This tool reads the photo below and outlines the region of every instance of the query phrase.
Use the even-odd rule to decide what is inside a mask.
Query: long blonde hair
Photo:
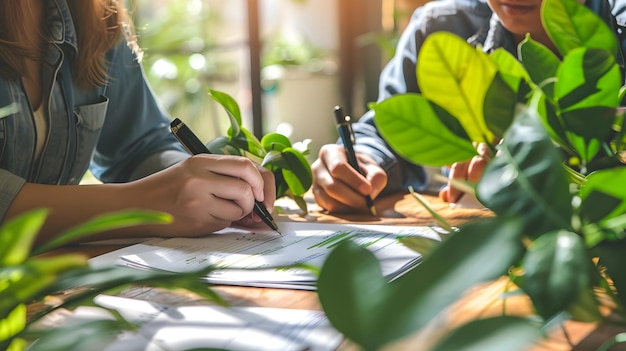
[[[123,5],[123,1],[109,0],[66,0],[72,14],[78,42],[78,53],[75,61],[73,75],[75,83],[83,88],[102,86],[106,83],[106,52],[125,38],[131,43],[135,42],[132,36],[132,24]],[[1,0],[0,5],[0,75],[8,79],[18,79],[26,74],[25,58],[30,58],[40,62],[43,48],[36,44],[42,40],[17,41],[25,18],[30,10],[29,1],[19,0]]]

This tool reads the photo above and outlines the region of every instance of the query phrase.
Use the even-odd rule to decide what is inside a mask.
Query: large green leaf
[[[587,176],[580,189],[580,195],[582,200],[581,209],[582,216],[590,219],[594,222],[602,223],[603,221],[617,216],[626,213],[626,187],[623,185],[626,184],[626,168],[621,167],[593,172]],[[605,194],[617,201],[611,208],[605,208],[602,203],[595,201],[593,195],[596,192]]]
[[[445,339],[430,350],[435,351],[505,351],[527,350],[534,343],[541,338],[542,334],[536,324],[528,320],[518,317],[503,316],[476,320],[463,325],[445,337]]]
[[[376,123],[382,136],[391,146],[394,150],[407,159],[417,164],[436,166],[442,166],[470,159],[477,154],[475,149],[470,141],[461,137],[454,133],[443,123],[430,102],[420,95],[416,94],[404,94],[394,96],[374,105]],[[445,113],[444,109],[439,109],[439,113]]]
[[[382,276],[379,264],[371,252],[349,241],[344,242],[331,252],[323,266],[318,281],[318,291],[321,304],[331,323],[347,337],[367,350],[375,350],[388,343],[403,337],[426,326],[433,318],[475,284],[493,279],[506,273],[512,264],[520,259],[523,249],[520,238],[521,232],[520,222],[516,220],[488,219],[466,224],[429,254],[421,264],[388,285]]]
[[[610,135],[612,134],[612,125],[615,118],[615,108],[596,106],[563,112],[561,116],[564,123],[569,144],[581,161],[583,166],[587,166],[591,160],[593,160],[599,152],[604,152],[603,146],[608,144]],[[592,171],[585,168],[585,173]]]
[[[570,228],[573,211],[571,205],[572,198],[566,176],[561,164],[561,156],[543,128],[536,114],[531,109],[524,109],[520,113],[500,144],[498,153],[489,163],[477,185],[477,196],[482,203],[499,215],[522,216],[526,233],[532,236],[541,234],[554,229]]]
[[[442,31],[431,34],[426,38],[418,56],[417,71],[418,84],[425,98],[440,106],[445,106],[446,110],[460,122],[472,141],[493,143],[493,135],[487,127],[483,112],[485,97],[497,70],[496,64],[479,48],[472,47],[463,39],[451,33]]]
[[[71,229],[68,231],[46,242],[33,251],[33,255],[35,255],[60,246],[75,240],[92,234],[120,228],[145,224],[164,224],[172,222],[172,216],[166,213],[151,211],[129,210],[124,210],[116,212],[104,214],[96,217]]]
[[[25,213],[5,222],[0,228],[0,267],[10,266],[19,264],[25,261],[30,254],[32,245],[36,237],[44,223],[49,211],[45,209],[37,209]]]
[[[544,0],[542,6],[542,18],[546,31],[563,56],[573,49],[580,47],[602,48],[607,50],[613,55],[617,55],[617,43],[615,35],[609,27],[592,11],[575,0]]]
[[[564,230],[559,230],[541,235],[529,246],[522,264],[525,276],[523,289],[528,294],[537,310],[544,318],[549,319],[558,313],[566,310],[577,298],[581,290],[590,289],[591,273],[591,258],[587,252],[585,245],[581,237],[575,233]]]

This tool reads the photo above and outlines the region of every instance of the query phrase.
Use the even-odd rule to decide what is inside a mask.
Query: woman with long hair
[[[169,131],[170,117],[159,108],[142,70],[139,50],[132,34],[132,25],[121,1],[111,0],[3,0],[0,5],[0,112],[0,149],[0,219],[4,221],[34,208],[49,208],[49,216],[38,240],[47,240],[75,225],[100,214],[131,208],[166,212],[174,217],[173,223],[165,225],[144,225],[115,230],[92,238],[107,238],[135,236],[194,236],[207,234],[235,223],[254,226],[262,220],[252,211],[255,200],[262,201],[271,211],[275,198],[275,186],[272,174],[243,157],[212,155],[189,156]],[[104,183],[94,185],[78,185],[87,169]]]

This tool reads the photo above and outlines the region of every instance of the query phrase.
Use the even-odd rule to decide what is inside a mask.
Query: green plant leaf
[[[617,42],[613,31],[592,11],[575,0],[544,0],[542,6],[542,20],[546,31],[563,56],[572,50],[579,47],[602,48],[608,50],[614,57],[617,53]]]
[[[335,328],[341,332],[344,336],[356,342],[366,350],[375,350],[390,340],[383,338],[375,332],[380,323],[381,311],[391,302],[389,298],[391,293],[387,286],[387,281],[382,275],[380,265],[373,253],[351,241],[347,240],[339,245],[329,254],[322,267],[317,284],[320,301],[327,316]]]
[[[522,215],[526,234],[535,236],[554,229],[569,228],[573,212],[571,204],[572,198],[566,176],[561,164],[561,156],[540,123],[536,114],[531,109],[522,109],[513,124],[506,134],[495,157],[490,161],[477,185],[477,196],[479,200],[498,215],[516,216]]]
[[[289,139],[285,136],[281,134],[277,133],[268,133],[262,137],[261,142],[262,147],[267,151],[274,150],[281,151],[285,148],[293,146],[292,145]]]
[[[590,288],[591,258],[588,253],[581,237],[575,233],[564,230],[559,230],[543,234],[535,240],[528,248],[522,264],[525,274],[524,291],[528,294],[537,310],[545,319],[549,319],[558,313],[566,310],[575,300],[581,290]]]
[[[138,210],[124,210],[116,212],[104,214],[79,225],[43,244],[34,251],[32,255],[35,255],[66,244],[76,239],[81,238],[96,233],[121,228],[145,224],[160,224],[171,223],[173,219],[171,215],[161,212]]]
[[[26,326],[27,310],[26,304],[19,304],[7,314],[0,315],[0,349],[4,349],[14,336],[24,330]]]
[[[560,60],[552,51],[542,44],[533,40],[527,35],[525,39],[519,44],[519,52],[520,58],[532,81],[543,91],[550,101],[554,101],[555,98],[554,89],[555,78],[560,64]]]
[[[473,320],[453,331],[441,342],[431,349],[431,351],[447,351],[451,350],[458,351],[500,351],[504,350],[511,351],[520,350],[518,351],[526,350],[534,343],[542,337],[541,331],[535,324],[528,320],[518,317],[502,316],[490,318]]]
[[[302,196],[311,187],[313,179],[310,165],[306,159],[299,151],[292,148],[284,148],[281,154],[288,167],[282,168],[282,174],[284,179],[293,195],[298,196]]]
[[[594,222],[602,223],[604,221],[622,214],[626,213],[626,190],[624,186],[626,179],[626,168],[621,167],[593,172],[587,176],[582,185],[580,191],[580,195],[582,200],[581,209],[582,215],[590,219]],[[605,208],[592,197],[594,192],[599,192],[605,194],[618,201],[613,208]]]
[[[562,112],[562,116],[565,126],[567,138],[572,149],[576,151],[576,156],[582,160],[584,166],[588,165],[591,160],[595,158],[598,153],[602,148],[602,145],[608,142],[612,131],[611,127],[615,118],[615,109],[600,106]],[[591,171],[585,168],[585,172]]]
[[[418,164],[434,166],[440,166],[449,165],[455,162],[469,160],[478,153],[468,139],[461,138],[444,125],[431,104],[423,96],[416,94],[403,94],[394,96],[374,105],[376,123],[383,138],[401,155],[412,162]]]
[[[409,248],[425,257],[431,253],[440,243],[441,245],[441,240],[438,240],[426,237],[412,236],[408,236],[398,239],[401,243]]]
[[[223,305],[228,305],[207,283],[202,280],[208,274],[216,268],[212,267],[187,273],[175,273],[159,271],[149,271],[120,266],[94,268],[90,267],[66,272],[56,280],[55,285],[51,287],[55,292],[78,287],[87,287],[91,288],[82,293],[73,295],[64,299],[64,306],[80,303],[101,293],[105,293],[117,288],[131,284],[140,284],[171,289],[185,289],[191,291],[208,300]]]
[[[332,251],[323,266],[318,282],[318,290],[320,301],[331,323],[341,332],[366,350],[377,350],[383,345],[398,339],[424,327],[449,304],[455,301],[469,288],[478,283],[493,279],[506,273],[512,264],[520,259],[523,248],[520,240],[521,228],[517,220],[486,219],[467,224],[441,244],[418,266],[388,285],[381,275],[380,266],[371,252],[349,241],[344,242]]]
[[[445,106],[446,110],[460,122],[472,141],[490,144],[495,140],[487,127],[483,112],[485,97],[495,75],[497,71],[497,66],[481,49],[471,46],[463,39],[451,33],[442,31],[431,34],[425,40],[418,56],[417,71],[417,81],[424,97],[440,106]]]
[[[29,348],[30,351],[73,351],[96,350],[103,350],[118,337],[120,333],[126,330],[127,323],[109,319],[103,320],[88,321],[80,323],[75,323],[59,328],[52,329],[40,336],[40,339]]]
[[[233,138],[239,135],[242,122],[241,114],[239,106],[235,99],[234,99],[229,95],[223,92],[218,91],[209,89],[209,96],[221,105],[225,110],[230,120],[229,136]]]
[[[0,228],[0,267],[4,267],[8,266],[17,265],[23,262],[28,258],[34,241],[45,221],[49,212],[47,209],[37,209],[25,213],[5,222]]]

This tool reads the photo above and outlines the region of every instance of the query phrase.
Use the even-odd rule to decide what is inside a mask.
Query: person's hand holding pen
[[[273,175],[270,171],[261,166],[255,165],[249,159],[239,156],[223,156],[218,156],[218,160],[223,160],[230,159],[241,163],[245,165],[253,164],[257,169],[259,175],[271,178],[264,181],[265,186],[260,187],[266,191],[261,198],[258,193],[248,194],[248,199],[253,199],[253,205],[252,210],[244,213],[250,213],[247,217],[242,218],[239,224],[249,226],[258,222],[262,222],[270,228],[282,235],[278,227],[271,214],[271,212],[262,201],[262,199],[270,199],[269,205],[273,205],[275,198],[275,185]],[[197,137],[180,119],[177,118],[172,121],[170,126],[173,134],[191,155],[211,154],[210,150]],[[220,173],[226,176],[236,178],[228,181],[239,181],[243,180],[244,184],[239,184],[244,191],[247,184],[253,185],[255,184],[248,181],[255,177],[249,178],[239,177],[238,173]],[[224,200],[217,195],[216,200]],[[229,186],[225,182],[222,186]],[[235,192],[238,189],[234,188]]]
[[[320,150],[318,159],[312,164],[313,180],[312,191],[319,206],[331,212],[369,212],[376,215],[375,208],[370,200],[376,198],[385,187],[387,183],[387,174],[373,159],[366,155],[357,153],[353,154],[358,166],[354,168],[349,159],[348,149],[345,145],[334,144],[324,145]],[[336,108],[335,113],[341,115],[341,111]]]

